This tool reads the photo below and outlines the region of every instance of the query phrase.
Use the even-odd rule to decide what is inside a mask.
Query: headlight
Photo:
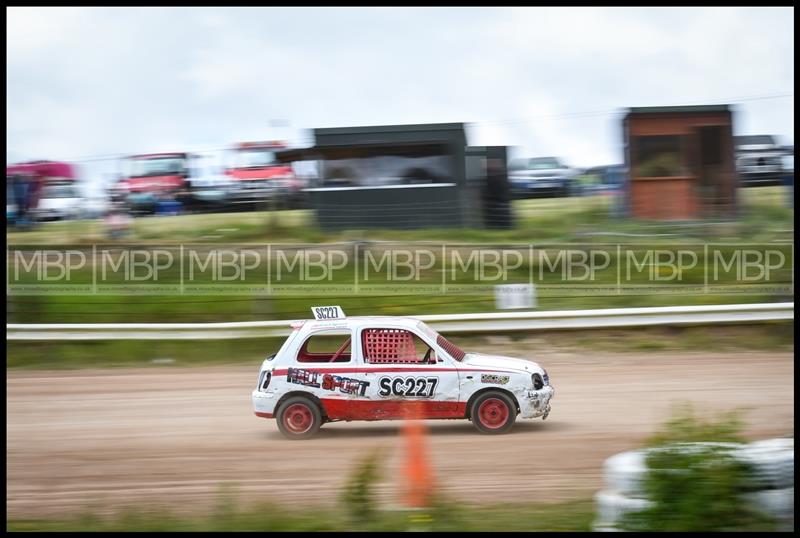
[[[533,373],[535,374],[532,374],[532,383],[535,390],[539,390],[543,388],[545,383],[541,375],[537,373]]]

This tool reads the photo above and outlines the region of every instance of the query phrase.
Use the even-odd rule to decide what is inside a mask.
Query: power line
[[[621,107],[621,108],[613,110],[546,115],[517,119],[502,120],[475,122],[480,124],[495,125],[525,123],[547,119],[568,119],[580,117],[585,117],[609,115],[614,115],[622,112],[628,107]],[[779,93],[759,96],[743,97],[732,99],[720,99],[690,102],[674,106],[693,106],[704,105],[715,102],[719,102],[727,104],[735,104],[741,102],[773,99],[793,96],[793,92]]]
[[[502,120],[485,120],[471,122],[476,125],[500,125],[521,124],[550,119],[569,119],[613,115],[621,113],[627,107],[621,107],[617,109],[544,115]],[[729,99],[712,99],[685,103],[675,106],[694,106],[715,103],[735,104],[745,102],[793,97],[793,92],[782,92],[778,93],[755,96],[740,97]],[[136,153],[117,153],[111,154],[63,159],[63,161],[81,163],[103,161],[119,160]],[[226,145],[188,151],[186,153],[220,152],[233,149],[232,145]],[[301,146],[310,142],[313,143],[313,136],[301,136],[288,141],[294,145]]]

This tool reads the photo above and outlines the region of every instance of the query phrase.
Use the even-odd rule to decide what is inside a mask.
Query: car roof
[[[408,328],[413,328],[417,326],[421,320],[412,317],[398,316],[356,316],[337,319],[325,320],[301,320],[303,330],[311,330],[329,328],[356,328],[384,324],[388,324]]]

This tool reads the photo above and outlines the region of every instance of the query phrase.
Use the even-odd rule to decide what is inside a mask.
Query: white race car
[[[339,306],[311,308],[316,319],[294,323],[292,332],[277,353],[264,360],[252,398],[255,414],[260,417],[276,419],[280,430],[288,439],[303,439],[313,436],[325,422],[361,420],[422,419],[470,419],[480,432],[492,435],[510,431],[519,413],[524,418],[547,418],[554,390],[544,369],[533,361],[497,356],[464,352],[420,320],[403,317],[345,317]]]

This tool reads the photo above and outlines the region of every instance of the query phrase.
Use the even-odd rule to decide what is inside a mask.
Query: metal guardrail
[[[424,321],[436,330],[445,333],[481,333],[565,329],[606,328],[663,325],[677,325],[762,322],[794,319],[794,302],[779,303],[658,307],[555,311],[534,311],[410,316]],[[151,323],[107,324],[7,324],[7,340],[121,340],[150,339],[155,340],[260,338],[287,336],[291,331],[292,320],[212,323]]]

